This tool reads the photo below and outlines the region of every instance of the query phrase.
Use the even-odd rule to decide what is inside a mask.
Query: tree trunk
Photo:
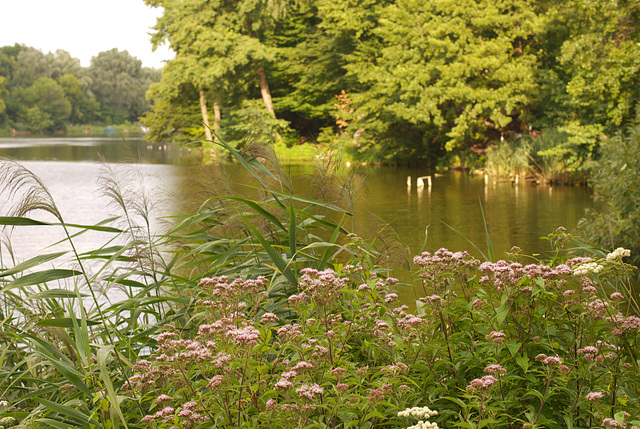
[[[213,141],[213,138],[208,117],[207,109],[204,90],[200,87],[199,92],[200,100],[200,104],[203,122],[205,126],[205,136],[207,141]]]
[[[267,110],[272,117],[276,117],[274,109],[267,79],[266,75],[264,71],[261,67],[257,67],[257,74],[259,78],[259,84],[264,104]]]
[[[216,133],[215,140],[217,143],[218,141],[218,134],[219,136],[221,125],[220,127],[221,115],[220,107],[216,99],[213,106],[214,112],[214,132]]]

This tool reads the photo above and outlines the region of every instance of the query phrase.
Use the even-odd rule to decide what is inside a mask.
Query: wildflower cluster
[[[439,427],[437,423],[433,423],[425,420],[437,415],[438,415],[438,412],[426,407],[414,407],[406,409],[397,413],[399,417],[410,417],[420,421],[416,424],[408,427],[407,429],[438,429]]]
[[[542,427],[545,416],[563,415],[570,408],[573,427],[587,427],[595,420],[610,428],[622,418],[611,419],[611,406],[606,398],[621,398],[613,404],[615,413],[625,413],[628,426],[638,424],[638,399],[625,393],[640,389],[637,366],[640,317],[623,313],[625,298],[620,292],[604,294],[598,279],[575,271],[591,262],[581,257],[550,265],[501,261],[481,264],[466,253],[440,250],[434,254],[424,253],[415,259],[421,286],[416,312],[398,302],[399,282],[356,264],[342,269],[342,276],[332,270],[305,269],[301,273],[299,290],[288,297],[287,306],[274,307],[266,296],[267,280],[233,280],[223,277],[203,280],[198,323],[191,329],[168,326],[158,336],[158,346],[154,353],[136,363],[131,387],[142,396],[148,411],[143,421],[157,427],[289,427],[304,427],[315,423],[332,427],[363,426],[407,427],[407,417],[419,421],[410,428],[436,428],[452,415],[468,424],[510,428],[515,420],[527,427]],[[597,261],[613,271],[627,252],[619,251],[609,260]],[[426,407],[411,407],[425,399],[425,391],[440,414]]]

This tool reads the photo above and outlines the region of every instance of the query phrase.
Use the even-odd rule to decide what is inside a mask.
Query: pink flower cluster
[[[316,303],[323,306],[333,303],[337,297],[341,294],[341,291],[345,286],[346,279],[338,277],[334,271],[330,269],[320,271],[309,268],[301,269],[301,279],[299,287]]]
[[[297,394],[302,397],[310,400],[314,400],[316,396],[320,396],[323,394],[323,390],[318,384],[314,383],[310,385],[304,384],[299,388],[295,390]]]
[[[596,392],[591,392],[586,395],[586,399],[593,402],[603,398],[603,396],[604,396],[602,391],[594,391]]]
[[[470,384],[466,387],[466,391],[471,393],[486,390],[495,384],[498,380],[490,374],[481,378],[472,380]]]
[[[484,370],[485,373],[493,375],[500,377],[506,375],[507,371],[507,370],[500,365],[498,364],[492,364],[487,366]]]
[[[490,334],[486,335],[486,339],[491,340],[496,344],[502,344],[505,340],[505,334],[501,331],[492,331]]]
[[[635,316],[631,315],[623,318],[617,315],[619,317],[612,317],[612,322],[616,323],[616,328],[612,332],[613,335],[620,336],[640,331],[640,317]]]

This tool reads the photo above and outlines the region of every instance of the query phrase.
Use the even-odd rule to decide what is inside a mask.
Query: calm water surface
[[[528,253],[541,253],[549,251],[547,242],[539,239],[562,225],[572,231],[586,209],[592,206],[590,193],[585,187],[520,185],[516,187],[509,183],[485,183],[483,177],[454,172],[433,179],[432,188],[417,189],[415,177],[431,174],[426,170],[386,167],[366,169],[366,189],[355,205],[356,219],[369,219],[369,212],[390,224],[397,233],[400,241],[410,249],[412,255],[420,251],[425,240],[425,229],[429,232],[425,250],[434,251],[441,247],[457,250],[468,250],[475,255],[480,256],[465,239],[444,224],[450,225],[485,252],[486,246],[482,207],[496,256],[501,257],[516,244]],[[159,201],[165,215],[179,212],[183,197],[189,194],[189,168],[182,166],[186,154],[168,145],[149,144],[139,139],[79,138],[0,139],[0,154],[18,160],[39,176],[50,190],[67,222],[93,224],[117,212],[98,191],[97,179],[101,169],[100,160],[104,160],[106,166],[128,171],[125,183],[129,186],[137,186]],[[61,236],[50,236],[52,229],[43,228],[18,228],[12,241],[20,260],[37,253]],[[295,189],[310,196],[311,187],[307,178],[311,171],[311,166],[288,166],[290,174],[295,177]],[[100,233],[81,238],[88,249],[102,244]],[[0,215],[6,215],[10,204],[0,197]],[[358,232],[365,236],[369,226],[362,224]],[[407,177],[412,176],[412,187],[407,187]]]

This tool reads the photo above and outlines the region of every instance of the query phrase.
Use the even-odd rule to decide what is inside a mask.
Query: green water
[[[548,252],[548,243],[540,238],[547,235],[561,225],[572,231],[586,209],[593,206],[589,190],[583,187],[560,186],[554,187],[522,183],[516,186],[510,183],[486,183],[483,176],[452,172],[432,179],[432,186],[419,189],[416,185],[416,177],[433,174],[426,170],[386,167],[369,167],[361,170],[365,175],[365,187],[355,203],[356,232],[366,237],[387,222],[409,254],[414,255],[422,249],[427,234],[425,250],[434,251],[441,247],[457,250],[467,250],[477,256],[487,252],[482,208],[496,258],[504,257],[511,247],[517,245],[529,254]],[[97,196],[98,163],[102,158],[108,164],[127,164],[128,168],[139,170],[147,187],[162,194],[166,212],[179,211],[185,198],[199,198],[190,186],[192,171],[184,165],[185,154],[167,145],[152,145],[140,139],[81,138],[13,139],[0,139],[0,154],[19,160],[41,177],[54,195],[63,214],[68,214],[67,222],[90,223],[109,217],[109,208],[100,208],[102,201]],[[285,168],[294,179],[294,190],[308,196],[314,196],[310,179],[311,165],[293,165]],[[52,237],[34,237],[32,233],[25,244],[28,253],[37,252]],[[410,175],[412,187],[406,186]],[[480,249],[475,250],[469,241]]]

